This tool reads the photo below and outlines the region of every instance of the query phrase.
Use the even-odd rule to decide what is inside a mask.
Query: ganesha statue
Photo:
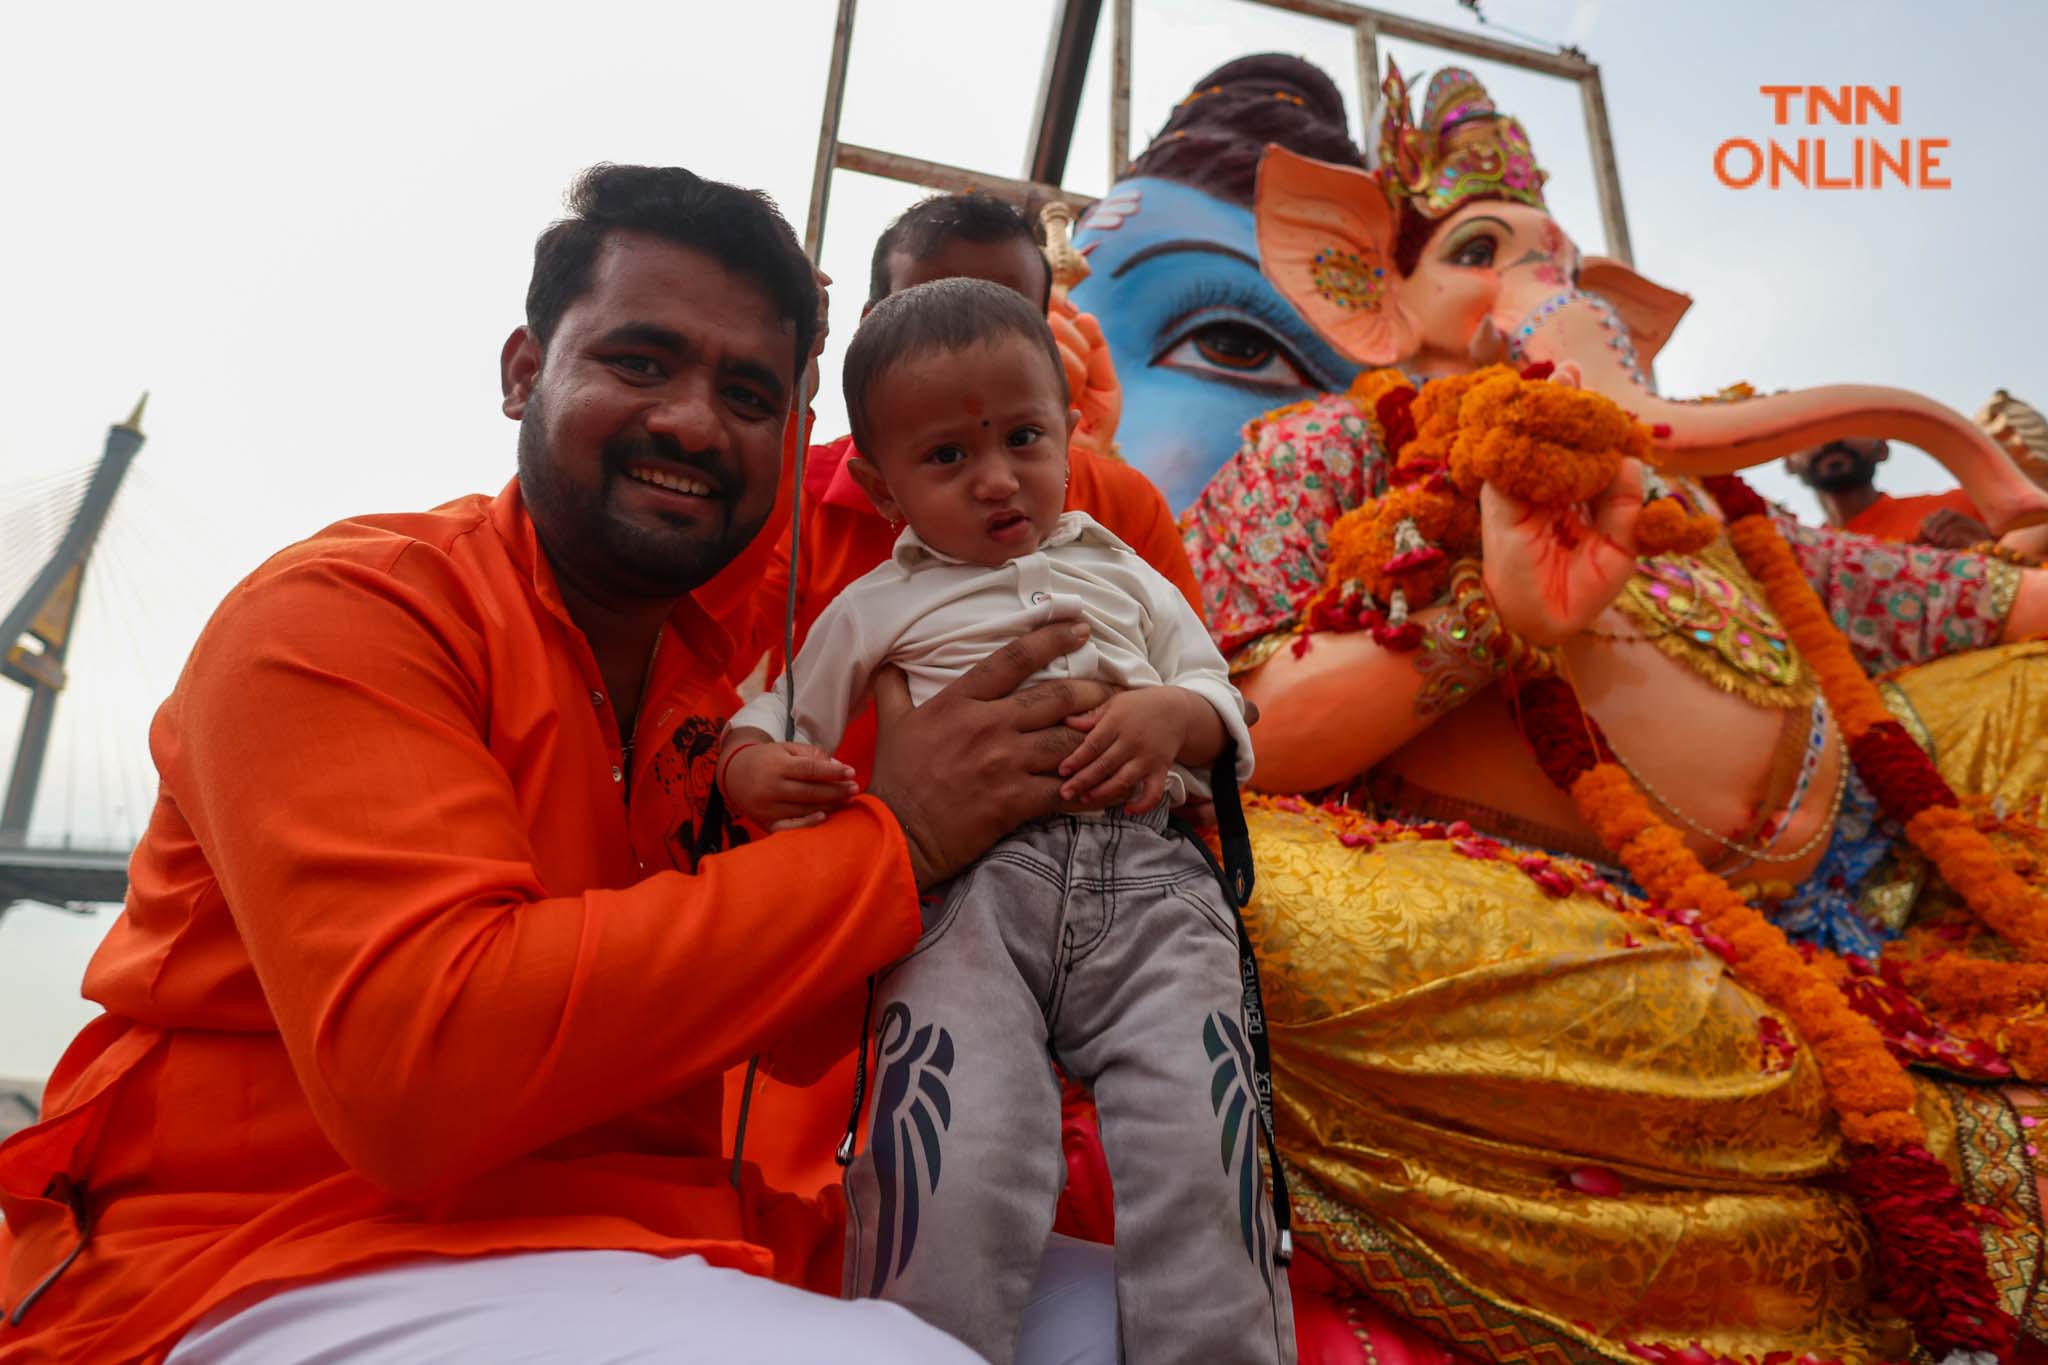
[[[2048,1360],[2039,1122],[2048,1112],[2048,845],[2038,824],[2048,779],[2048,643],[2048,574],[1998,556],[1884,544],[1800,525],[1750,492],[1734,472],[1838,436],[1904,439],[1946,463],[1997,531],[2048,519],[2048,498],[1976,424],[1917,393],[1858,385],[1675,401],[1654,392],[1648,368],[1688,301],[1615,262],[1584,256],[1547,210],[1532,140],[1467,71],[1438,71],[1417,102],[1391,69],[1371,164],[1349,142],[1337,90],[1308,63],[1263,55],[1207,75],[1076,235],[1091,272],[1070,297],[1100,318],[1124,386],[1119,449],[1178,505],[1212,629],[1261,718],[1249,812],[1259,884],[1246,913],[1262,960],[1281,1154],[1322,1311],[1344,1314],[1381,1359],[1511,1361]]]

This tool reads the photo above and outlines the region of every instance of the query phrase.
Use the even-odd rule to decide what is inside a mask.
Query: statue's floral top
[[[1243,442],[1182,518],[1183,535],[1203,593],[1205,613],[1220,647],[1243,668],[1264,659],[1277,635],[1293,628],[1309,600],[1325,585],[1329,528],[1343,513],[1386,491],[1386,463],[1368,416],[1350,396],[1339,394],[1284,408],[1247,425]],[[1776,520],[1866,670],[1876,674],[1998,641],[2017,588],[2017,570],[1981,555],[1873,541],[1840,531],[1807,527],[1780,510]]]

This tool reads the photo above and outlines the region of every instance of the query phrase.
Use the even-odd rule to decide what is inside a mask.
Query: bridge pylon
[[[85,575],[95,546],[125,474],[145,440],[140,424],[148,396],[145,392],[126,421],[109,429],[102,458],[75,515],[53,554],[0,623],[0,675],[29,689],[29,702],[4,799],[0,806],[0,848],[18,848],[24,845],[51,733],[57,700],[67,681],[65,662],[80,607]]]

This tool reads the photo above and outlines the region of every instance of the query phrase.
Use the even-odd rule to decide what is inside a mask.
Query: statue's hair
[[[1252,206],[1259,160],[1268,144],[1278,144],[1299,155],[1366,170],[1369,161],[1350,138],[1342,94],[1322,70],[1300,57],[1269,53],[1238,58],[1205,75],[1175,109],[1164,128],[1125,173],[1126,178],[1149,176],[1178,181],[1231,203]],[[1422,252],[1441,223],[1420,213],[1404,198],[1398,212],[1392,263],[1403,277],[1413,273]]]
[[[962,277],[928,282],[885,296],[863,319],[848,348],[842,370],[845,404],[856,449],[872,448],[867,404],[874,386],[886,371],[912,358],[935,351],[956,351],[1012,334],[1040,344],[1046,353],[1064,408],[1070,396],[1060,352],[1043,313],[1016,291],[989,281]]]
[[[1205,75],[1175,109],[1163,129],[1124,174],[1128,178],[1147,176],[1177,181],[1226,201],[1249,207],[1253,201],[1258,163],[1268,143],[1276,143],[1301,156],[1363,168],[1366,161],[1348,133],[1343,96],[1328,76],[1304,58],[1268,52],[1236,59]]]

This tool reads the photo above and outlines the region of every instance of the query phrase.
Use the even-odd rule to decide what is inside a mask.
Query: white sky
[[[28,488],[96,459],[106,429],[150,389],[146,445],[96,561],[35,825],[39,840],[132,840],[154,791],[145,728],[210,607],[233,581],[277,548],[347,514],[426,506],[509,478],[515,429],[497,413],[496,350],[519,316],[532,243],[576,171],[595,160],[667,162],[770,191],[800,229],[808,197],[831,29],[831,0],[622,1],[581,9],[541,3],[129,4],[0,8],[0,539],[15,533]],[[2030,149],[2048,6],[2017,0],[1936,7],[1915,1],[1486,0],[1488,17],[1522,32],[1577,44],[1601,66],[1638,268],[1697,301],[1657,366],[1665,392],[1685,396],[1744,378],[1768,389],[1842,380],[1905,385],[1972,413],[1997,386],[2041,402],[2048,372],[2036,320],[2048,291],[2040,254],[2048,192]],[[1020,174],[1053,0],[861,0],[843,137],[1001,174]],[[1731,192],[1712,177],[1712,150],[1725,137],[1851,136],[1855,130],[1771,128],[1763,82],[1902,86],[1901,136],[1947,138],[1948,192]],[[1234,55],[1274,49],[1303,53],[1332,73],[1359,117],[1351,38],[1343,28],[1230,0],[1137,0],[1133,125],[1139,146],[1198,75]],[[79,972],[107,921],[25,907],[0,920],[0,1075],[42,1076],[91,1008],[75,998]],[[1603,248],[1577,94],[1557,81],[1469,62],[1531,130],[1558,218],[1589,252]],[[861,176],[836,180],[823,264],[838,280],[819,431],[841,428],[836,363],[859,310],[871,241],[919,191]],[[1108,185],[1105,18],[1067,183],[1094,194]],[[1943,486],[1939,467],[1909,451],[1887,469],[1895,492]],[[1381,0],[1382,7],[1471,29],[1454,0]],[[0,736],[10,756],[21,705],[13,687],[0,696]],[[1412,74],[1447,59],[1405,44],[1383,44]],[[1812,505],[1774,470],[1760,478],[1775,495]]]

